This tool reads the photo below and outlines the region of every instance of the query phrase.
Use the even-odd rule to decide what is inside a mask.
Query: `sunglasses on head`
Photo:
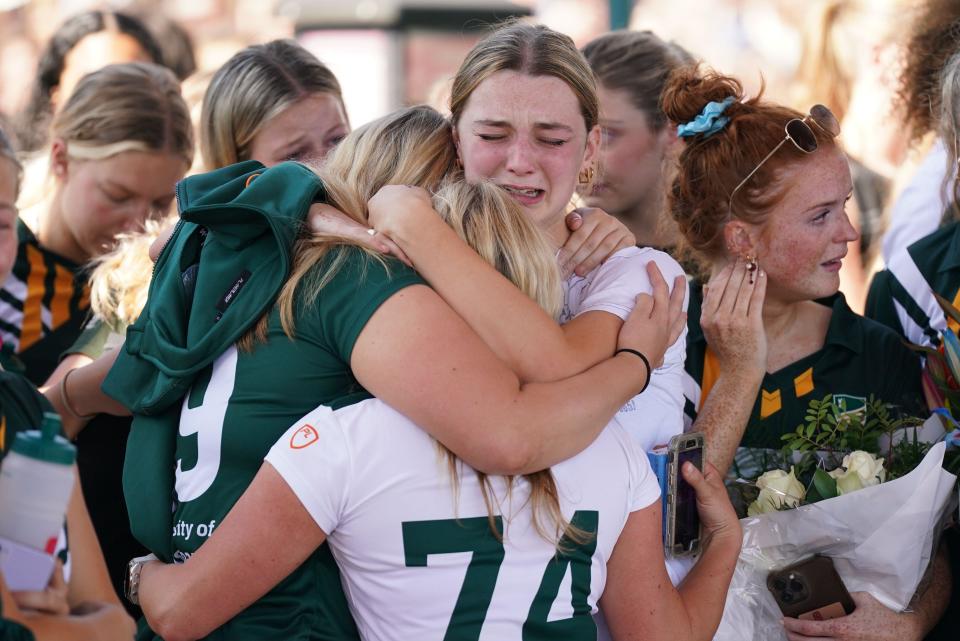
[[[755,167],[734,189],[731,193],[728,202],[728,217],[732,212],[732,201],[735,195],[764,164],[788,141],[792,142],[797,149],[804,153],[810,154],[818,149],[816,134],[806,120],[810,120],[824,132],[831,137],[837,137],[840,132],[840,125],[834,114],[825,106],[821,104],[815,104],[810,110],[807,116],[801,119],[795,118],[788,121],[785,126],[785,136]]]

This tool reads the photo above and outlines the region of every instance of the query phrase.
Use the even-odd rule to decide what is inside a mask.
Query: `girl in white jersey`
[[[553,245],[560,263],[565,261],[562,248],[570,233],[563,221],[576,187],[592,181],[600,143],[599,104],[594,77],[585,59],[568,37],[544,27],[514,23],[491,34],[469,53],[453,81],[450,105],[458,156],[467,182],[492,182],[510,194]],[[581,372],[615,352],[617,333],[639,294],[653,292],[646,265],[653,261],[668,283],[686,288],[682,267],[666,253],[647,248],[626,247],[589,272],[566,274],[561,325],[507,282],[454,234],[432,210],[429,193],[389,185],[370,203],[369,218],[377,238],[389,237],[406,253],[419,273],[524,380],[553,380]],[[617,417],[646,451],[683,431],[683,370],[686,329],[653,372],[648,390],[624,405]],[[595,253],[610,254],[616,240],[611,236]],[[327,205],[315,205],[315,217],[330,215]],[[599,213],[586,214],[587,221]]]
[[[282,577],[302,552],[328,538],[340,567],[351,609],[363,639],[596,639],[597,631],[591,615],[602,605],[617,639],[710,639],[717,626],[740,543],[739,527],[715,470],[708,468],[707,481],[693,469],[684,472],[697,490],[708,541],[701,559],[678,593],[670,583],[663,566],[658,485],[643,452],[615,419],[585,451],[550,470],[520,477],[485,477],[451,456],[438,456],[437,442],[380,400],[369,400],[335,411],[321,406],[296,423],[275,445],[257,479],[208,542],[184,566],[145,567],[141,576],[141,599],[150,622],[174,615],[185,623],[165,639],[190,638],[197,625],[215,625]],[[533,296],[558,303],[559,279],[547,245],[502,191],[488,184],[470,185],[458,181],[439,191],[433,202],[456,231]],[[233,557],[242,541],[243,549],[263,552],[242,560]]]

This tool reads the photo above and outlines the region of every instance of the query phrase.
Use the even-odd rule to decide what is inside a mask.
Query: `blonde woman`
[[[36,384],[43,383],[55,368],[59,355],[77,339],[88,312],[87,277],[80,267],[114,246],[117,234],[140,229],[147,219],[165,214],[172,203],[175,183],[183,176],[192,161],[193,147],[189,116],[176,80],[170,71],[144,62],[109,66],[83,78],[52,122],[49,156],[50,188],[36,210],[36,227],[32,230],[18,220],[17,258],[11,274],[4,282],[0,294],[0,335],[24,364],[27,376]]]
[[[331,71],[311,53],[292,40],[275,40],[265,44],[250,46],[234,55],[214,74],[204,96],[200,124],[200,146],[205,169],[211,170],[254,158],[269,167],[285,160],[321,161],[350,130],[339,83]]]
[[[283,577],[330,534],[331,547],[342,570],[350,605],[362,638],[427,638],[438,636],[510,638],[541,638],[594,639],[597,631],[591,616],[601,596],[615,630],[626,638],[639,634],[652,639],[710,639],[720,616],[725,588],[739,547],[739,528],[715,472],[687,477],[699,488],[712,543],[680,594],[669,587],[661,552],[657,485],[645,457],[620,424],[612,422],[584,452],[552,469],[516,477],[487,477],[452,456],[438,459],[435,441],[383,401],[374,398],[335,412],[321,405],[279,439],[260,474],[210,540],[181,565],[147,564],[140,573],[141,599],[149,622],[168,640],[200,637],[236,614]],[[562,306],[560,277],[551,244],[502,190],[485,182],[473,186],[457,179],[438,189],[431,203],[456,233],[553,316]],[[324,182],[337,206],[361,220],[366,197],[385,177],[414,179],[420,172],[403,168],[437,167],[434,141],[443,150],[444,121],[434,111],[419,107],[418,117],[389,117],[349,136],[323,169]],[[294,276],[281,297],[281,313],[292,320],[289,293],[322,297],[337,284],[327,271],[305,280]],[[248,563],[234,563],[232,556],[260,546],[278,527],[288,534],[283,551]],[[501,419],[495,397],[482,395],[487,437]],[[582,377],[577,407],[590,402],[597,368]],[[299,255],[344,253],[313,239],[302,244]],[[372,200],[392,201],[394,188],[382,189]],[[456,349],[440,333],[430,334],[446,350]],[[258,515],[269,505],[272,517],[268,525]],[[468,390],[448,390],[444,404]],[[627,323],[621,338],[633,333],[636,319]],[[562,577],[569,571],[573,584],[561,589]],[[473,559],[442,555],[474,551]],[[402,138],[403,156],[389,143]],[[631,604],[642,600],[650,606],[637,611]],[[215,587],[226,584],[238,586],[228,593]],[[378,154],[388,159],[378,163],[366,154]],[[649,313],[641,300],[638,316]],[[662,336],[661,353],[670,337]]]
[[[584,448],[628,398],[642,387],[648,375],[642,359],[624,352],[579,376],[555,383],[524,385],[413,272],[395,261],[382,259],[341,242],[306,240],[298,244],[293,272],[259,333],[210,356],[212,364],[198,375],[178,412],[175,404],[151,417],[136,415],[128,451],[126,485],[128,506],[139,537],[168,559],[186,560],[199,551],[253,478],[265,453],[289,425],[319,403],[345,405],[375,394],[415,420],[459,456],[491,474],[538,471]],[[412,107],[349,135],[320,171],[327,198],[362,221],[366,200],[388,181],[436,188],[456,163],[447,124],[434,110]],[[254,604],[225,623],[216,634],[282,638],[321,631],[329,638],[353,638],[352,623],[329,550],[313,547],[295,561],[295,571]],[[657,363],[668,340],[680,330],[679,298],[669,302],[666,287],[660,287],[653,311],[648,298],[622,334],[622,342]],[[128,344],[104,387],[117,398],[136,402],[138,391],[123,387],[141,358],[165,360],[167,352]],[[306,175],[301,165],[284,164],[264,171],[243,190],[244,198],[271,197],[275,177]],[[159,258],[158,274],[179,263],[176,253],[194,229],[186,226]],[[169,462],[157,450],[145,451],[134,439],[166,434],[173,442]],[[154,622],[164,638],[178,634],[165,626],[189,623],[174,617]],[[165,301],[151,299],[138,324],[151,323],[153,305],[163,306]],[[170,273],[179,298],[181,275],[177,268]],[[215,233],[206,242],[200,262],[217,241]],[[251,290],[243,287],[232,301],[237,306]],[[167,510],[172,490],[177,498],[173,518]],[[209,306],[197,305],[191,308],[201,316]],[[360,203],[363,209],[351,211],[350,203]]]

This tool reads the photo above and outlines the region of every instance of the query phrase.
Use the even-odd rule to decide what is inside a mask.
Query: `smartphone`
[[[700,549],[700,522],[695,491],[691,485],[684,479],[680,471],[685,462],[690,462],[702,471],[704,446],[704,435],[698,432],[674,435],[668,444],[666,510],[665,554],[676,557],[695,555]]]
[[[809,559],[770,573],[767,579],[767,586],[785,616],[808,620],[823,620],[841,617],[852,613],[855,608],[854,602],[836,571],[832,559],[825,556],[818,555]]]

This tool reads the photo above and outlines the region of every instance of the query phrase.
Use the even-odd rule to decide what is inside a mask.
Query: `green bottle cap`
[[[72,465],[76,457],[76,447],[60,434],[62,430],[60,417],[56,413],[46,412],[44,416],[40,430],[30,430],[18,433],[10,450],[23,456],[55,464]]]

